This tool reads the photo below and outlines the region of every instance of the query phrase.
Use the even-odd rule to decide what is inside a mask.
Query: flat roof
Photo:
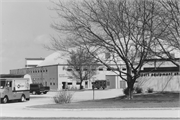
[[[27,60],[45,60],[45,58],[24,58]]]

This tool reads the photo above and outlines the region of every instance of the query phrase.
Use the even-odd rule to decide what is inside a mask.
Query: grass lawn
[[[81,109],[98,108],[152,108],[175,107],[180,107],[180,93],[174,93],[166,92],[164,93],[160,93],[144,94],[134,95],[134,96],[133,100],[129,100],[124,97],[126,96],[122,96],[113,98],[97,100],[85,101],[73,103],[65,104],[50,104],[44,105],[32,106],[30,107],[37,108],[43,108],[68,109]]]

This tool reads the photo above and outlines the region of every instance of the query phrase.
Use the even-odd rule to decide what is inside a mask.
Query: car
[[[43,84],[33,83],[34,84],[30,84],[30,93],[35,94],[43,94],[41,93],[46,94],[50,89],[50,87],[48,86],[43,86]]]

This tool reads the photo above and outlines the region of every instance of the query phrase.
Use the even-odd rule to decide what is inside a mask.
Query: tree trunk
[[[82,80],[81,79],[80,86],[80,90],[84,89],[83,88],[82,84]]]
[[[133,99],[133,92],[134,88],[133,90],[134,83],[131,79],[130,83],[129,81],[127,85],[128,85],[128,89],[127,87],[128,91],[128,98],[129,100]]]

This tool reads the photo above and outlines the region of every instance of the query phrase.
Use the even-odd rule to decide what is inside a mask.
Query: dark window
[[[103,68],[99,68],[99,71],[103,71]]]
[[[72,69],[67,69],[67,71],[72,71]]]
[[[85,81],[85,85],[88,85],[88,83],[89,82]]]
[[[71,81],[70,83],[69,81],[68,85],[72,85]]]
[[[52,84],[55,85],[55,83]]]
[[[111,69],[109,68],[107,68],[107,71],[111,71]]]
[[[51,85],[52,85],[51,81],[50,84]]]
[[[6,86],[11,87],[12,87],[12,81],[7,81]]]
[[[125,69],[127,68],[122,68],[123,71],[127,70]]]
[[[85,71],[87,71],[87,68],[82,69]]]
[[[80,82],[75,83],[78,85],[80,85]]]

